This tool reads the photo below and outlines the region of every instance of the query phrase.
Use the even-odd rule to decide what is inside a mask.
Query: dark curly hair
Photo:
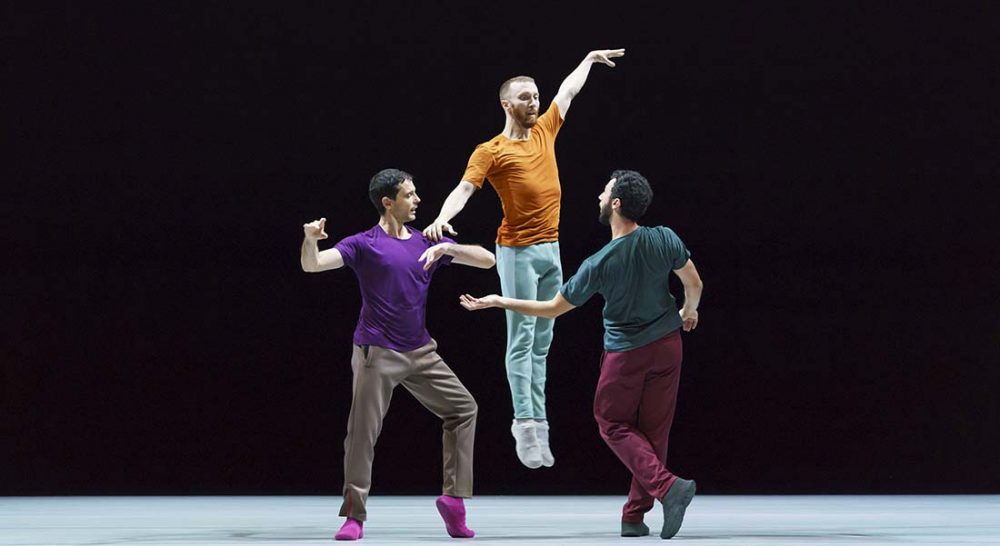
[[[615,170],[610,177],[615,179],[610,196],[612,200],[616,198],[620,199],[621,205],[620,212],[621,216],[636,222],[643,216],[652,200],[653,192],[646,178],[637,172],[630,170]]]
[[[380,215],[384,214],[386,209],[382,204],[382,197],[389,197],[392,201],[396,199],[401,184],[407,180],[413,180],[413,176],[407,172],[397,169],[383,169],[373,176],[370,182],[369,189],[369,197],[372,203]]]

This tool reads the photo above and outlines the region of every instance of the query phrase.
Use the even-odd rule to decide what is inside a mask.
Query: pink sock
[[[464,503],[462,498],[443,495],[437,498],[436,503],[437,508],[446,525],[446,529],[449,535],[454,538],[471,538],[475,536],[475,532],[467,528],[466,524]]]
[[[363,528],[363,522],[353,518],[348,518],[342,526],[335,536],[335,540],[356,540],[364,537]]]

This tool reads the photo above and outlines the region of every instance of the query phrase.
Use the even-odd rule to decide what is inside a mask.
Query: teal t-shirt
[[[666,227],[639,227],[632,233],[611,241],[596,253],[586,259],[575,274],[563,286],[560,291],[565,299],[575,306],[581,306],[597,292],[605,298],[603,317],[605,330],[604,343],[605,350],[620,352],[639,348],[682,326],[675,298],[669,292],[669,276],[671,271],[683,267],[688,261],[690,253],[676,233]]]

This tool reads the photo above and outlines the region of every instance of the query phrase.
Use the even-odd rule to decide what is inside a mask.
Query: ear
[[[510,102],[506,99],[501,99],[500,102],[501,108],[505,111],[509,111],[510,106]]]
[[[383,196],[381,202],[383,207],[387,210],[391,209],[392,204],[393,206],[394,201],[391,199],[387,197]]]
[[[614,198],[611,202],[611,206],[613,210],[620,210],[621,206],[621,202],[620,198]]]

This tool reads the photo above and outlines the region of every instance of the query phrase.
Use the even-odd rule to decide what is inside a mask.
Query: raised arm
[[[301,265],[304,272],[317,272],[344,267],[344,261],[340,252],[335,248],[319,251],[317,241],[328,237],[324,230],[326,218],[321,219],[303,225],[305,235],[301,250]]]
[[[449,255],[453,257],[452,263],[471,266],[486,269],[492,268],[495,264],[495,257],[493,253],[478,245],[465,245],[445,242],[432,246],[423,252],[417,261],[425,261],[424,269],[426,270],[443,255]]]
[[[612,50],[599,50],[591,51],[579,65],[565,78],[553,100],[557,104],[561,117],[565,119],[572,100],[581,90],[587,80],[592,64],[601,63],[613,67],[617,65],[610,59],[624,56],[625,49],[614,49]]]
[[[698,308],[703,289],[703,283],[693,262],[689,259],[684,266],[673,271],[680,279],[684,287],[684,303],[680,313],[683,323],[683,331],[689,331],[693,330],[697,327],[698,321]]]
[[[423,235],[433,241],[440,241],[445,231],[452,235],[457,235],[450,224],[450,220],[462,210],[470,197],[476,191],[476,187],[470,182],[463,180],[452,191],[446,199],[437,218],[427,227],[423,231]]]
[[[467,294],[460,296],[460,304],[468,310],[478,310],[495,307],[513,311],[521,314],[546,318],[555,318],[575,308],[575,306],[566,300],[560,292],[553,299],[546,301],[537,301],[508,298],[492,294],[478,299]]]

